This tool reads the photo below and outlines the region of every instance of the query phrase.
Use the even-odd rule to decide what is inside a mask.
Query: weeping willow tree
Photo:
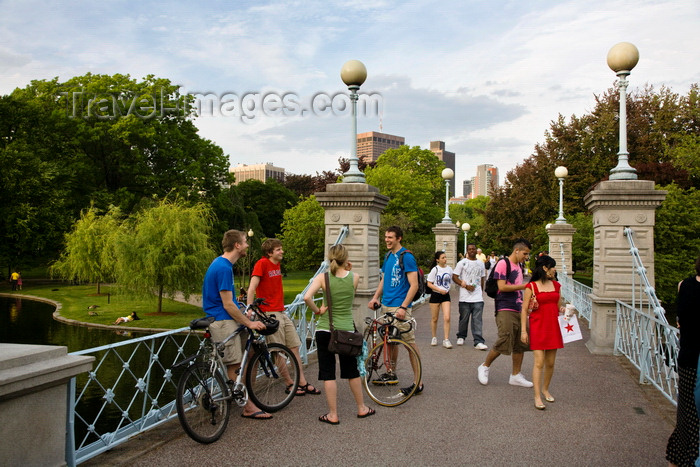
[[[186,299],[194,292],[200,289],[206,269],[216,254],[209,245],[209,233],[212,223],[212,217],[209,208],[203,204],[187,205],[178,200],[167,200],[159,202],[156,206],[142,210],[121,224],[114,240],[114,253],[115,274],[119,288],[135,295],[149,296],[156,292],[158,299],[157,312],[162,313],[162,299],[164,294],[171,297],[177,292],[181,292]]]
[[[60,257],[50,268],[50,273],[67,280],[93,283],[97,284],[97,294],[100,294],[100,284],[114,278],[114,264],[109,254],[113,233],[119,229],[120,215],[119,210],[115,208],[103,215],[92,205],[88,210],[84,211],[69,233],[65,235],[65,247]]]

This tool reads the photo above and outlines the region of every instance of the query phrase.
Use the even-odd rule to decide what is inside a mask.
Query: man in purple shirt
[[[497,281],[499,291],[495,300],[496,322],[498,329],[498,339],[489,352],[484,363],[478,367],[478,381],[484,385],[488,384],[488,376],[491,363],[502,354],[512,355],[512,373],[509,380],[510,385],[526,387],[532,387],[533,383],[527,380],[521,373],[521,369],[524,352],[530,348],[520,340],[520,314],[522,306],[522,291],[525,287],[522,270],[520,264],[528,260],[532,245],[526,240],[521,238],[515,241],[511,255],[495,264],[494,277]]]

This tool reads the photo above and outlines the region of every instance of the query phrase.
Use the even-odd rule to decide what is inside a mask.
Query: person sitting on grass
[[[129,315],[129,316],[117,318],[114,323],[116,325],[129,322],[136,320],[140,320],[135,311]]]

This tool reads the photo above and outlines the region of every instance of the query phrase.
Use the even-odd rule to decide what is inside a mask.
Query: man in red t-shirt
[[[262,245],[263,257],[257,261],[253,269],[247,294],[247,301],[248,305],[252,304],[256,296],[265,299],[267,305],[261,305],[260,309],[265,312],[273,312],[280,323],[278,331],[266,338],[269,343],[280,343],[288,347],[294,354],[298,362],[300,371],[299,380],[296,396],[302,396],[306,394],[318,395],[322,393],[306,380],[299,352],[301,341],[297,333],[294,323],[287,315],[284,310],[284,297],[280,264],[284,254],[280,240],[273,238],[264,240]]]

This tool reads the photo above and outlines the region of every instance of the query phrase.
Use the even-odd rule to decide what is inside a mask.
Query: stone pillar
[[[327,185],[326,192],[318,192],[314,195],[325,211],[325,240],[324,257],[327,258],[329,248],[336,240],[343,226],[349,225],[349,233],[343,243],[349,251],[349,258],[353,265],[353,271],[361,276],[353,305],[353,312],[357,329],[365,329],[364,317],[371,315],[367,305],[378,287],[380,262],[379,253],[379,242],[383,237],[383,232],[379,232],[380,217],[389,200],[387,196],[381,195],[376,187],[361,183],[337,183]]]
[[[2,465],[66,465],[66,446],[68,381],[73,377],[91,369],[95,357],[67,355],[67,347],[53,346],[9,344],[0,344],[0,440],[0,457]]]
[[[561,224],[548,224],[546,228],[549,236],[549,248],[548,246],[549,255],[557,261],[557,269],[559,273],[564,273],[564,269],[569,278],[574,274],[572,258],[572,248],[573,234],[577,230],[567,223]],[[562,263],[562,246],[563,248],[563,266]]]
[[[629,252],[629,243],[623,233],[623,227],[630,227],[634,232],[634,239],[651,284],[654,285],[654,238],[655,210],[665,199],[667,192],[654,189],[654,181],[640,180],[616,180],[600,182],[596,188],[585,196],[584,203],[593,214],[594,240],[594,256],[591,327],[591,336],[586,345],[592,353],[609,354],[613,352],[616,327],[616,299],[631,303],[632,291],[633,260]]]
[[[436,248],[435,251],[445,250],[447,258],[447,264],[454,268],[458,261],[457,242],[459,230],[454,223],[448,222],[450,223],[438,223],[432,230],[435,235]]]

